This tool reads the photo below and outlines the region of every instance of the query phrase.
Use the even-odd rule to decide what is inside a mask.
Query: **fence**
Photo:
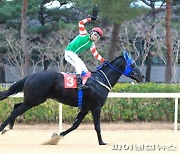
[[[8,88],[12,85],[14,84],[12,83],[0,83],[0,87],[7,88]]]
[[[177,131],[178,127],[177,129],[178,125],[177,126],[178,122],[178,98],[180,98],[180,93],[109,93],[108,97],[111,98],[174,98],[175,100],[174,117],[174,131]],[[60,102],[59,109],[59,129],[62,130],[62,105]],[[18,93],[18,94],[11,96],[14,97],[23,97],[23,94],[22,93]]]

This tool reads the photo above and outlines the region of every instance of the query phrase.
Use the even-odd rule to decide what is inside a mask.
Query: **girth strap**
[[[82,106],[83,92],[83,90],[82,89],[78,89],[78,108],[80,109]]]

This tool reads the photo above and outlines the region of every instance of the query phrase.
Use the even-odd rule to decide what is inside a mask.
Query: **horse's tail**
[[[2,100],[13,94],[15,94],[19,92],[22,92],[24,88],[24,84],[26,80],[28,77],[26,77],[22,79],[15,83],[11,86],[10,87],[9,89],[4,91],[0,91],[0,100]]]

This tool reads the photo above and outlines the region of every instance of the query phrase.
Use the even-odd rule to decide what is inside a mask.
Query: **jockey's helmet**
[[[103,32],[101,28],[96,27],[92,29],[91,32],[94,31],[98,33],[100,37],[103,35]]]

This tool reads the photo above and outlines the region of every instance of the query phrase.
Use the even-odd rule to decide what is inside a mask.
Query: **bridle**
[[[97,67],[97,72],[95,73],[98,73],[103,79],[105,81],[109,84],[107,85],[99,81],[92,77],[91,78],[95,81],[103,86],[110,91],[111,91],[112,87],[110,83],[108,78],[105,73],[101,70],[103,67],[108,65],[110,68],[119,73],[120,73],[121,76],[122,74],[128,77],[136,79],[138,76],[137,72],[133,70],[136,70],[137,69],[137,65],[136,67],[135,63],[131,57],[129,57],[128,53],[125,49],[123,52],[123,56],[126,62],[126,66],[123,72],[118,69],[109,63],[110,62],[105,61],[102,66]]]

